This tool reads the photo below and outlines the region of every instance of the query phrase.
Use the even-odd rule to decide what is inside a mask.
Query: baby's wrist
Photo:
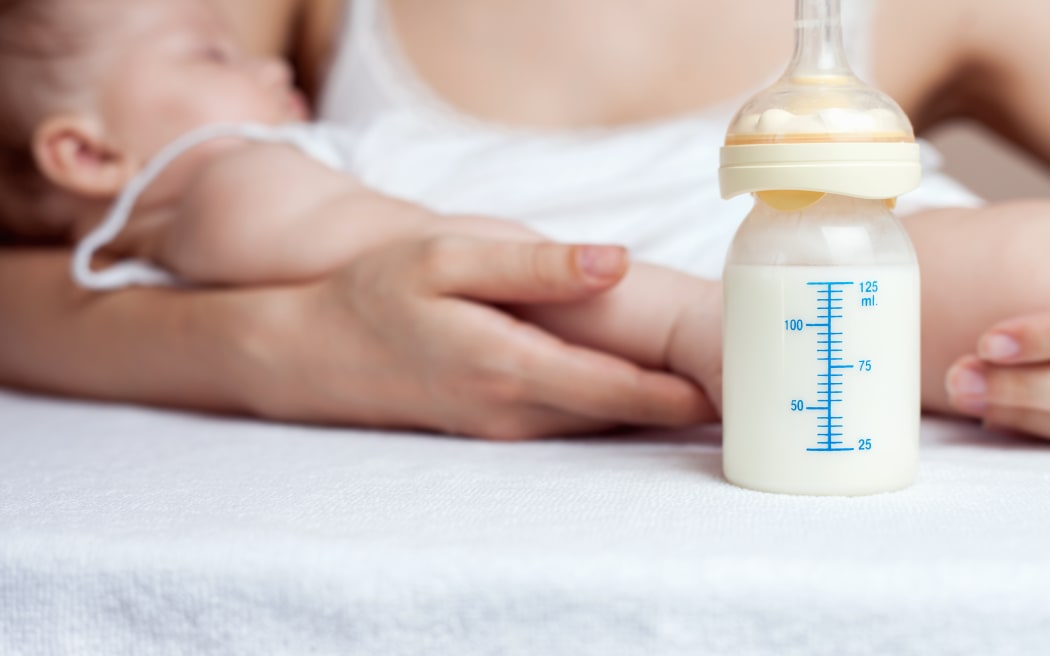
[[[676,318],[670,337],[667,353],[667,366],[674,372],[691,378],[701,385],[716,408],[721,409],[722,359],[722,281],[694,279],[695,284],[690,285],[688,296]]]

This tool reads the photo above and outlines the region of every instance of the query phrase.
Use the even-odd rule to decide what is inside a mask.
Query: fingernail
[[[1001,334],[992,334],[982,338],[979,342],[978,347],[978,353],[981,358],[993,360],[1002,360],[1014,358],[1020,354],[1021,348],[1017,340],[1009,336]]]
[[[946,385],[950,402],[956,409],[964,414],[975,416],[982,416],[988,407],[987,396],[988,387],[984,376],[972,367],[966,364],[960,363],[951,368],[946,377]]]
[[[578,258],[578,263],[582,271],[593,278],[607,279],[617,277],[623,273],[626,262],[626,255],[625,250],[619,247],[585,246],[579,249]]]
[[[967,397],[973,400],[983,399],[987,392],[987,385],[984,375],[965,365],[957,365],[950,370],[947,376],[947,387],[950,397]]]

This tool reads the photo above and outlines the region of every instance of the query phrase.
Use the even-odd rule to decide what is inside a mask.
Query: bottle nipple
[[[746,193],[757,193],[762,201],[778,209],[795,210],[807,207],[827,193],[871,199],[893,199],[917,187],[921,176],[918,147],[908,117],[890,97],[858,79],[848,65],[843,44],[840,0],[796,0],[795,51],[785,73],[777,82],[748,101],[731,121],[721,153],[720,182],[723,199]]]
[[[910,123],[898,105],[886,95],[866,85],[854,75],[847,62],[842,41],[840,0],[796,0],[796,41],[794,55],[785,74],[774,85],[751,100],[737,114],[727,133],[726,145],[786,143],[881,142],[914,142],[914,137]]]

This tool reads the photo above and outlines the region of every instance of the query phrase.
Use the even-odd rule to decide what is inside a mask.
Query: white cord
[[[127,184],[102,222],[78,243],[74,251],[71,268],[75,282],[85,288],[96,290],[114,290],[136,285],[149,286],[180,286],[186,283],[172,273],[149,262],[136,259],[123,260],[105,269],[97,271],[91,269],[92,258],[103,247],[114,239],[126,225],[136,202],[145,189],[174,161],[189,150],[213,139],[235,137],[274,142],[283,141],[272,128],[262,125],[239,124],[214,124],[189,132],[165,147]]]

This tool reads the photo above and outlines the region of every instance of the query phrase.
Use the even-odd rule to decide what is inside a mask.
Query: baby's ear
[[[107,143],[103,129],[96,121],[85,115],[68,114],[49,118],[37,128],[33,138],[33,152],[36,163],[42,174],[54,184],[68,191],[84,197],[105,199],[115,197],[137,171],[137,164],[119,150]]]

